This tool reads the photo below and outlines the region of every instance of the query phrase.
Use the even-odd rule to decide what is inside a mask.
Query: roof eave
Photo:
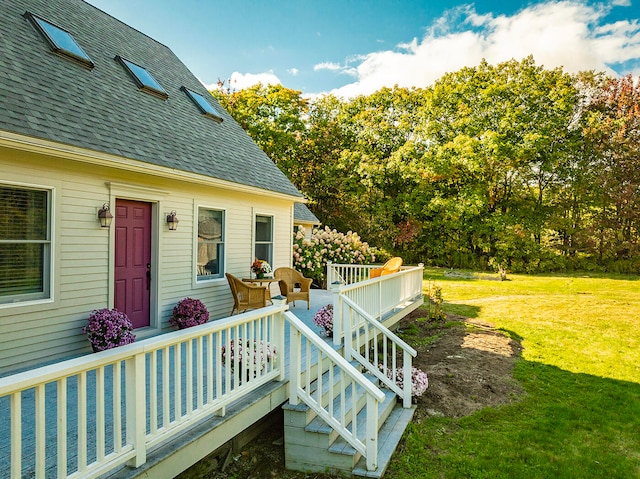
[[[40,138],[28,136],[0,129],[0,146],[86,163],[108,167],[122,169],[133,172],[184,181],[191,183],[217,187],[223,189],[255,194],[303,203],[307,202],[305,197],[260,188],[233,182],[209,176],[157,165],[137,160],[47,140]]]

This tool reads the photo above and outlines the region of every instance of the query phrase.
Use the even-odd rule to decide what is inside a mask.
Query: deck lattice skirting
[[[406,363],[407,355],[397,353],[400,344],[385,327],[422,304],[422,267],[406,269],[394,275],[339,286],[333,294],[333,303],[337,304],[334,337],[351,338],[344,347],[352,364],[335,352],[344,349],[319,338],[311,326],[310,317],[302,321],[285,306],[273,306],[183,330],[169,333],[135,343],[6,377],[0,379],[0,430],[12,432],[0,436],[0,476],[15,479],[23,477],[48,478],[102,477],[124,469],[130,478],[147,463],[149,456],[195,428],[202,428],[206,419],[224,416],[230,406],[241,415],[243,401],[257,401],[256,392],[271,384],[287,386],[290,404],[313,402],[321,419],[338,431],[338,436],[366,462],[358,468],[372,474],[379,470],[380,445],[389,441],[379,440],[385,415],[394,414],[393,409],[379,413],[388,396],[399,392],[385,393],[377,386],[379,378],[363,376],[368,364],[376,364],[385,357],[399,356]],[[319,391],[330,364],[339,371],[330,379],[342,384],[332,393],[318,399],[308,392],[319,382]],[[222,363],[222,350],[229,351],[239,338],[257,346],[247,353]],[[384,347],[378,352],[379,358],[362,353],[384,336]],[[350,391],[366,395],[353,398],[358,410],[346,411]],[[267,344],[278,353],[266,362]],[[327,402],[331,396],[341,398],[343,407]],[[279,403],[265,406],[263,415],[277,407]],[[212,429],[225,421],[209,420]],[[273,401],[287,396],[274,393]],[[362,423],[362,410],[370,412]],[[359,278],[366,277],[365,266]],[[340,416],[352,414],[348,420]]]

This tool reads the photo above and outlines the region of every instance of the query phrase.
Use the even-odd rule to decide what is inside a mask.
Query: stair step
[[[383,389],[385,396],[384,400],[380,403],[378,408],[379,422],[379,427],[383,425],[385,421],[393,410],[397,403],[395,392]],[[355,455],[357,451],[345,439],[340,436],[339,435],[329,448],[329,451],[333,453],[349,455]],[[357,414],[357,438],[364,441],[366,432],[366,411],[364,408]]]
[[[410,422],[416,410],[415,406],[406,409],[397,404],[379,431],[378,446],[378,468],[374,471],[368,471],[366,467],[366,458],[361,458],[352,472],[353,476],[371,478],[381,478],[387,468],[393,454],[407,426]]]
[[[331,434],[333,430],[323,419],[317,416],[304,428],[309,432],[314,432],[326,434]],[[346,389],[344,398],[345,416],[347,418],[351,416],[351,411],[353,407],[353,395],[351,385]],[[334,398],[333,413],[335,417],[340,417],[342,406],[341,396],[339,395]],[[363,391],[362,386],[356,384],[356,401],[361,403],[355,407],[362,405]]]

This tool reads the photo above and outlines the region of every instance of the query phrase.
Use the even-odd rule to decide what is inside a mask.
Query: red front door
[[[115,295],[114,304],[115,308],[127,314],[135,329],[150,325],[151,258],[151,204],[148,203],[116,199],[115,224]]]

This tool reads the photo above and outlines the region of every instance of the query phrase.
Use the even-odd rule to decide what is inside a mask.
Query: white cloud
[[[296,67],[289,69],[288,72],[289,73],[294,76],[297,76],[299,72],[299,71]]]
[[[340,72],[349,72],[355,76],[356,81],[332,92],[347,97],[371,93],[384,86],[426,87],[448,72],[456,71],[465,66],[476,66],[483,58],[493,65],[514,58],[518,60],[532,54],[537,64],[547,68],[562,67],[567,73],[593,69],[615,74],[607,65],[640,59],[640,24],[638,20],[625,20],[607,24],[602,23],[610,8],[603,5],[589,5],[583,1],[561,0],[535,4],[510,16],[486,14],[480,16],[471,5],[450,10],[434,22],[423,38],[400,44],[393,50],[378,51],[353,59],[347,59],[345,67],[331,62],[315,65],[314,70],[325,69]],[[631,3],[627,0],[614,0],[610,5],[626,6]]]
[[[325,62],[314,65],[314,71],[326,70],[333,71],[338,71],[342,69],[341,65],[331,62]]]
[[[256,74],[248,73],[243,74],[238,72],[233,72],[230,77],[225,83],[225,88],[227,86],[233,90],[239,90],[253,86],[259,83],[265,85],[274,85],[281,84],[280,79],[271,71]],[[219,85],[215,84],[206,85],[207,89],[212,90],[217,89]]]

